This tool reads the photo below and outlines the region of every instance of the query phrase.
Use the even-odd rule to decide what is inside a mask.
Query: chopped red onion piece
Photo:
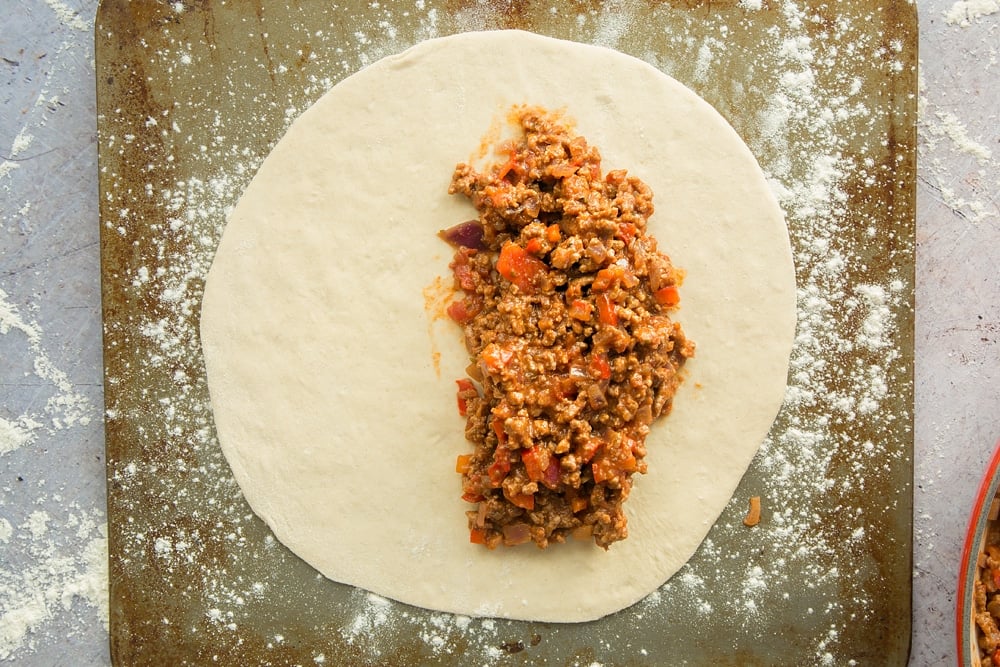
[[[504,537],[504,541],[508,546],[512,546],[528,542],[531,539],[528,524],[524,523],[516,523],[503,526],[502,530]]]
[[[450,244],[457,247],[465,247],[483,251],[486,247],[483,241],[483,229],[478,220],[469,220],[439,232],[439,236],[444,240]]]

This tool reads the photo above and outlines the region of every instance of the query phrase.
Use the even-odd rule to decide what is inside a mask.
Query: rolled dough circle
[[[690,558],[730,499],[782,404],[795,323],[794,271],[784,218],[755,160],[738,135],[713,108],[681,84],[641,61],[608,49],[512,31],[469,33],[431,40],[369,66],[338,84],[298,118],[268,156],[228,220],[204,289],[201,332],[213,411],[221,447],[249,504],[284,544],[327,577],[414,605],[461,614],[561,622],[587,621],[620,610],[654,591]],[[455,383],[469,362],[457,326],[428,314],[425,289],[447,273],[451,250],[435,235],[438,230],[476,216],[467,200],[446,194],[455,163],[474,159],[486,132],[518,102],[565,110],[579,134],[601,150],[606,170],[624,168],[652,187],[656,209],[649,229],[686,276],[678,318],[698,347],[669,417],[657,423],[647,442],[649,474],[638,476],[627,507],[630,537],[605,551],[588,542],[562,544],[543,551],[529,545],[492,551],[470,544],[455,457],[471,450],[455,407]]]

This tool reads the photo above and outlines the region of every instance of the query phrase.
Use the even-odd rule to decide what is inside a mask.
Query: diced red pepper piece
[[[507,494],[505,491],[505,496],[514,505],[527,510],[534,510],[534,494]]]
[[[621,476],[626,473],[635,473],[638,468],[638,462],[633,451],[637,443],[630,437],[612,438],[600,454],[596,456],[591,463],[592,474],[595,482],[600,483]]]
[[[617,472],[611,461],[605,456],[601,456],[594,459],[591,464],[592,475],[595,483],[601,483],[612,479],[617,476]]]
[[[549,487],[554,488],[558,486],[560,479],[560,462],[557,456],[551,456],[548,465],[545,470],[542,482]]]
[[[581,136],[577,136],[570,140],[568,147],[571,158],[570,162],[577,166],[581,165],[586,157],[588,144],[585,138]]]
[[[458,387],[457,398],[458,409],[460,416],[467,416],[467,400],[472,392],[477,392],[471,380],[467,378],[455,380]]]
[[[625,181],[627,177],[627,170],[623,169],[615,169],[608,172],[605,177],[606,182],[613,185],[619,185]]]
[[[530,238],[525,245],[525,251],[530,254],[536,256],[542,254],[543,247],[541,239],[537,238]]]
[[[504,445],[507,438],[505,431],[503,431],[503,420],[498,418],[494,417],[492,424],[495,432],[496,432],[500,441],[494,452],[493,458],[493,462],[487,470],[487,474],[491,484],[494,488],[498,488],[511,470],[511,463],[509,455],[509,451]]]
[[[484,348],[480,354],[481,359],[485,365],[487,371],[491,373],[498,373],[510,363],[514,356],[514,352],[510,349],[502,346],[496,343],[490,343]]]
[[[488,196],[494,209],[501,209],[505,208],[505,199],[509,186],[505,187],[495,186],[486,186],[483,191],[483,196]]]
[[[636,226],[632,223],[620,223],[616,235],[616,237],[622,240],[627,246],[635,238],[637,231]]]
[[[591,437],[582,443],[578,448],[577,455],[584,463],[590,462],[598,451],[604,444],[599,438]]]
[[[504,426],[505,420],[501,417],[495,415],[491,421],[491,426],[497,436],[500,445],[505,445],[507,441],[507,436]]]
[[[471,503],[476,503],[480,502],[485,499],[481,494],[473,492],[466,492],[460,497],[465,501]]]
[[[680,300],[679,292],[676,286],[670,285],[657,290],[653,295],[655,300],[661,305],[668,307],[672,307],[678,305]]]
[[[610,289],[619,282],[628,288],[637,284],[638,280],[631,271],[617,264],[612,265],[598,271],[591,286],[593,291],[602,291]]]
[[[546,238],[550,243],[554,244],[558,243],[561,239],[561,232],[560,228],[558,224],[551,224],[546,229]]]
[[[486,538],[486,532],[484,529],[476,528],[472,528],[470,531],[470,543],[477,544],[485,544]]]
[[[618,317],[615,303],[611,299],[608,294],[602,292],[597,295],[596,300],[598,311],[598,318],[601,323],[616,326],[618,323]]]
[[[502,180],[506,178],[507,175],[513,171],[516,165],[515,157],[512,154],[508,160],[498,173],[498,180]]]
[[[612,266],[599,270],[596,275],[594,280],[591,285],[592,291],[603,291],[609,289],[614,283],[616,279],[617,273],[621,269],[616,264]]]
[[[509,461],[496,461],[488,468],[487,472],[492,488],[499,488],[509,472],[510,468],[510,464]]]
[[[452,320],[459,324],[464,324],[472,319],[479,310],[470,308],[470,304],[467,299],[453,301],[447,308],[446,312]]]
[[[592,374],[595,375],[601,379],[609,379],[611,376],[611,369],[606,356],[601,353],[595,353],[590,356],[589,368]]]
[[[539,482],[544,479],[551,455],[547,447],[537,445],[521,452],[521,458],[529,479],[533,482]]]
[[[505,142],[498,148],[498,152],[505,153],[508,155],[508,160],[499,170],[497,174],[497,180],[504,180],[513,170],[516,174],[518,165],[516,157],[517,155],[517,147],[515,141],[511,141]]]
[[[525,294],[534,294],[536,284],[540,277],[547,273],[547,268],[544,262],[533,256],[523,248],[515,243],[509,242],[502,248],[496,264],[496,268],[500,275],[515,285]]]
[[[453,267],[453,272],[456,282],[461,289],[470,292],[475,290],[476,286],[474,278],[474,271],[470,265],[466,263],[455,263]]]
[[[462,454],[457,457],[455,469],[457,473],[464,474],[470,471],[472,455],[470,454]]]
[[[593,305],[586,301],[579,299],[574,299],[567,310],[569,316],[581,321],[589,321],[593,310]]]

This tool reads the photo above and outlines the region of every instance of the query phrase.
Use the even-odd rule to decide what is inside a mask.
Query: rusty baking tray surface
[[[910,629],[916,10],[907,2],[778,3],[774,0],[588,3],[421,1],[395,3],[257,2],[222,3],[105,1],[99,7],[96,31],[106,375],[112,651],[115,664],[481,665],[496,662],[561,665],[745,665],[906,664]],[[265,156],[294,117],[345,75],[424,39],[466,30],[507,27],[616,48],[645,60],[693,88],[726,116],[757,156],[786,209],[799,284],[799,324],[786,406],[732,502],[690,563],[646,601],[595,623],[563,625],[471,619],[413,609],[324,579],[277,543],[244,502],[215,439],[196,329],[202,284],[227,213]],[[763,521],[752,531],[741,524],[748,496],[763,497]]]

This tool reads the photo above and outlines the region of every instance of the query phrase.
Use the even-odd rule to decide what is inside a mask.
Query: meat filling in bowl
[[[457,248],[451,265],[458,294],[447,310],[449,317],[462,327],[471,362],[467,377],[458,380],[458,408],[467,419],[465,434],[475,451],[458,456],[456,468],[463,478],[463,499],[476,507],[467,513],[471,541],[493,548],[531,542],[542,548],[573,535],[605,547],[628,536],[623,504],[629,495],[634,473],[646,473],[646,437],[653,422],[670,411],[685,360],[694,354],[694,345],[669,315],[677,308],[682,275],[645,229],[653,208],[653,194],[643,182],[618,169],[603,173],[599,151],[573,132],[559,115],[535,107],[514,107],[510,120],[522,133],[497,147],[503,158],[481,172],[466,163],[457,165],[449,191],[469,197],[479,217],[441,232]]]
[[[973,599],[974,604],[973,615],[978,631],[978,643],[980,651],[980,664],[984,667],[1000,667],[1000,611],[1000,536],[995,529],[987,537],[988,543],[979,557],[977,565],[979,576],[975,579]]]

